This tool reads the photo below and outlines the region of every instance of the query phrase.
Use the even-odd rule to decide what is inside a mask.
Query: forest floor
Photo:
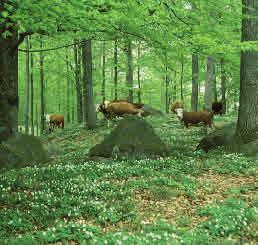
[[[91,131],[85,130],[82,125],[73,126],[62,131],[58,131],[48,137],[49,148],[53,155],[50,164],[24,168],[17,170],[11,170],[0,174],[0,244],[35,244],[35,241],[43,241],[47,244],[65,244],[65,240],[72,244],[240,244],[257,244],[257,170],[258,160],[239,154],[231,154],[223,152],[219,149],[211,151],[207,154],[195,150],[200,139],[204,136],[205,130],[201,127],[182,128],[177,119],[170,116],[166,117],[146,119],[154,128],[163,141],[172,146],[172,152],[170,157],[154,159],[131,160],[125,159],[115,160],[99,159],[91,160],[86,157],[87,153],[92,146],[102,141],[105,135],[109,133],[112,127],[108,129],[106,124]],[[218,128],[237,119],[233,117],[223,117],[217,116],[214,123]]]

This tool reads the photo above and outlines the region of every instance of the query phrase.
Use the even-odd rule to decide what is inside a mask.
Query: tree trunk
[[[5,38],[2,35],[6,28],[5,23],[1,23],[0,26],[0,89],[0,142],[7,139],[15,133],[18,129],[18,54],[17,47],[18,37],[16,29],[14,26],[8,28],[12,35]],[[0,12],[4,11],[4,0],[0,5]]]
[[[35,118],[36,130],[36,135],[39,136],[39,128],[38,113],[38,104],[35,104],[35,116],[36,114]]]
[[[87,105],[87,112],[86,110],[85,120],[88,128],[91,129],[96,128],[96,114],[94,102],[93,84],[92,75],[92,51],[91,40],[84,40],[82,47],[82,53],[83,73],[84,94],[84,104],[85,108]]]
[[[105,88],[106,84],[105,86],[106,80],[105,82],[106,78],[105,76],[106,62],[105,46],[105,41],[103,41],[102,52],[102,87],[101,91],[102,97],[102,101],[104,104],[105,99],[106,101],[105,96]]]
[[[34,135],[34,92],[33,75],[33,65],[34,67],[33,60],[33,53],[31,53],[30,56],[30,86],[31,84],[30,89],[31,89],[30,92],[31,97],[30,104],[30,109],[31,125],[31,134]],[[30,37],[30,49],[32,49],[32,40]]]
[[[198,109],[198,79],[199,69],[198,54],[194,53],[193,55],[192,53],[192,86],[191,103],[191,111],[197,111]]]
[[[169,79],[168,76],[168,63],[167,52],[165,52],[165,110],[167,114],[169,111],[168,96]]]
[[[137,69],[137,73],[138,89],[137,95],[138,99],[138,103],[141,103],[141,76],[140,78],[141,73],[140,66],[140,62],[139,64],[141,54],[140,53],[141,48],[140,44],[141,46],[140,40],[138,44],[137,57],[138,62]]]
[[[177,73],[176,75],[176,71],[174,71],[174,76],[173,87],[173,91],[172,96],[173,102],[175,102],[177,98],[177,90],[176,77]]]
[[[257,106],[258,94],[258,67],[257,63],[258,59],[258,51],[253,51],[241,51],[240,83],[240,96],[239,101],[240,105],[239,107],[236,134],[241,137],[250,133],[255,129],[256,125],[256,116],[258,105]],[[242,10],[243,17],[242,22],[242,42],[249,41],[258,41],[258,2],[253,0],[242,0],[243,7]]]
[[[183,84],[184,70],[184,58],[182,54],[181,61],[181,72],[180,87],[180,93],[181,97],[180,95],[181,101],[184,101],[183,90]]]
[[[66,93],[67,91],[66,95],[67,94],[66,98],[67,106],[66,104],[67,116],[67,123],[70,123],[71,120],[70,115],[70,81],[69,66],[68,50],[67,48],[66,51],[66,61],[67,77],[67,88]]]
[[[127,72],[126,77],[128,89],[128,101],[132,103],[133,103],[133,65],[132,48],[132,42],[128,37],[127,42],[126,52],[127,58]]]
[[[82,121],[83,115],[82,106],[83,108],[82,101],[82,92],[81,79],[81,75],[80,60],[80,52],[79,54],[80,47],[79,49],[77,45],[74,45],[74,54],[75,70],[75,74],[76,90],[77,106],[76,104],[77,112],[77,119],[78,123],[81,123]]]
[[[117,88],[118,78],[118,42],[116,38],[114,45],[114,82],[115,96],[115,100],[119,99],[118,98],[118,92]]]
[[[40,52],[40,95],[41,113],[41,120],[40,125],[41,125],[40,129],[40,133],[43,134],[45,127],[45,117],[44,119],[45,113],[45,94],[44,77],[44,57],[42,52]],[[43,44],[41,39],[40,42],[40,49],[43,49]]]
[[[221,100],[223,108],[222,111],[224,115],[226,112],[226,76],[224,64],[224,58],[221,58],[220,62],[221,64],[221,88],[222,100]]]
[[[217,102],[217,96],[218,98],[217,91],[217,86],[216,71],[216,63],[214,63],[214,102]]]
[[[213,103],[215,99],[215,95],[214,90],[215,92],[214,74],[214,60],[213,58],[209,56],[207,60],[207,75],[205,83],[205,87],[204,104],[204,109],[208,111],[211,111],[212,109],[212,103]]]
[[[29,65],[30,67],[29,56],[29,40],[28,35],[25,39],[26,56],[25,71],[25,98],[24,109],[25,127],[25,133],[28,134],[29,134],[29,93],[30,89],[29,86],[30,82],[29,80],[30,74],[29,76],[30,72]]]

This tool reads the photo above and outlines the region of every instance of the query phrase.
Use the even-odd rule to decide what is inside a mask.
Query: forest
[[[0,244],[13,245],[143,244],[257,244],[258,94],[258,0],[51,0],[0,0]]]

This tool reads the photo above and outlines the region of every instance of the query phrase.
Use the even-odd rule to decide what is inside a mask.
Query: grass
[[[100,142],[110,130],[104,126],[92,131],[87,131],[80,125],[57,132],[50,137],[51,143],[61,148],[52,155],[52,162],[47,165],[41,165],[6,171],[0,175],[0,244],[36,244],[36,241],[42,241],[49,245],[64,241],[77,242],[81,244],[203,244],[232,244],[240,242],[255,244],[256,228],[255,213],[257,209],[257,196],[256,173],[258,161],[240,154],[230,154],[224,153],[219,150],[212,151],[207,154],[195,151],[195,147],[204,133],[201,127],[184,130],[174,118],[165,117],[147,119],[153,126],[155,130],[162,140],[171,146],[171,156],[165,158],[134,160],[113,160],[99,159],[91,160],[87,159],[86,154],[93,145]],[[233,118],[216,118],[215,124],[219,126]]]

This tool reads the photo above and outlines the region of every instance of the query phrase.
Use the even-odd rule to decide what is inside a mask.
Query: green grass
[[[53,155],[51,164],[10,170],[0,174],[0,244],[33,244],[37,241],[51,242],[73,240],[86,244],[104,244],[105,240],[109,244],[132,244],[207,244],[211,243],[224,244],[239,240],[254,242],[255,230],[255,209],[256,203],[254,194],[257,187],[254,180],[257,168],[257,161],[240,154],[228,154],[216,150],[207,154],[194,151],[198,141],[203,135],[203,129],[199,127],[184,130],[175,119],[165,118],[147,119],[153,126],[158,135],[172,148],[171,156],[166,158],[134,160],[113,160],[97,159],[90,162],[85,155],[93,144],[99,143],[110,130],[105,127],[100,127],[93,131],[88,131],[79,126],[67,129],[63,132],[57,132],[51,136],[52,142],[63,150]],[[226,118],[219,118],[218,121],[224,122]]]

